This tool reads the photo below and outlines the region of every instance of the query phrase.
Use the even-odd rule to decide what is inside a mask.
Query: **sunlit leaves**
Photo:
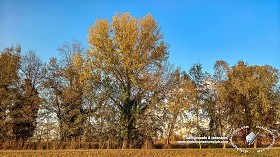
[[[220,79],[217,85],[219,92],[219,96],[220,100],[224,103],[232,122],[238,125],[246,124],[250,126],[260,124],[264,124],[269,122],[270,126],[274,120],[275,123],[277,117],[275,109],[279,108],[279,103],[276,101],[280,98],[277,96],[275,88],[279,79],[279,74],[278,70],[272,67],[267,65],[263,66],[250,66],[241,61],[236,65],[231,68],[229,68],[225,62],[220,61],[215,64],[216,70],[222,67],[226,72],[226,79]]]

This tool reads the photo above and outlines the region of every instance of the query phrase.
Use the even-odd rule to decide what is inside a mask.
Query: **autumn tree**
[[[227,95],[227,92],[225,88],[224,87],[225,83],[228,79],[227,74],[230,70],[229,64],[224,61],[220,60],[218,62],[217,60],[214,66],[214,73],[213,77],[214,87],[214,97],[215,105],[213,105],[215,108],[212,113],[215,120],[216,128],[221,136],[225,136],[226,131],[228,131],[224,128],[228,126],[228,119],[226,111],[227,110],[226,106],[226,102],[227,100],[223,98]]]
[[[170,120],[171,122],[170,113],[168,112],[167,105],[167,100],[168,94],[170,97],[170,92],[171,92],[179,85],[174,76],[178,73],[178,70],[174,70],[173,65],[169,64],[171,63],[166,62],[163,66],[165,70],[163,71],[162,78],[165,82],[166,87],[164,88],[165,92],[163,92],[161,98],[160,96],[161,101],[157,101],[156,103],[149,106],[143,114],[137,116],[136,126],[137,124],[138,128],[137,128],[141,133],[143,137],[144,141],[144,142],[142,146],[143,149],[150,149],[155,147],[154,145],[154,141],[157,140],[161,139],[166,138],[166,133],[168,129],[167,125]]]
[[[197,136],[201,136],[203,132],[203,127],[201,124],[202,121],[205,116],[204,112],[205,106],[205,100],[207,97],[207,80],[205,79],[209,78],[209,74],[207,72],[203,72],[203,69],[202,64],[198,63],[192,66],[189,71],[189,75],[190,79],[193,83],[195,87],[197,95],[196,96],[195,101],[190,108],[190,111],[194,114],[195,118],[194,116],[195,125]],[[200,148],[201,148],[201,144],[199,143]]]
[[[1,54],[1,114],[2,132],[2,137],[7,139],[16,141],[14,146],[18,148],[22,148],[24,141],[33,136],[34,131],[36,127],[36,120],[40,103],[40,99],[38,95],[37,89],[39,82],[38,80],[40,79],[39,75],[42,65],[40,59],[36,56],[34,52],[30,52],[24,55],[21,55],[21,46],[6,48]]]
[[[166,108],[170,118],[169,117],[168,124],[167,137],[165,145],[165,148],[170,148],[171,146],[170,141],[172,136],[175,129],[176,122],[177,122],[180,116],[182,116],[184,120],[185,116],[186,118],[186,113],[189,109],[189,108],[194,102],[196,98],[196,92],[195,87],[194,85],[185,72],[182,72],[178,69],[176,69],[174,73],[172,75],[174,85],[167,95],[166,100]]]
[[[22,83],[24,83],[24,91],[23,95],[24,99],[24,103],[23,112],[27,115],[28,119],[27,121],[29,121],[25,125],[29,127],[28,132],[30,138],[33,134],[36,127],[36,120],[41,102],[41,98],[39,96],[39,91],[41,87],[41,82],[43,78],[42,72],[43,68],[43,64],[39,57],[38,57],[34,51],[29,51],[29,52],[21,56],[21,64],[19,72],[19,74],[21,78]]]
[[[90,48],[86,55],[86,62],[83,63],[83,70],[79,73],[86,79],[92,77],[99,93],[108,95],[110,102],[117,106],[120,116],[121,136],[123,140],[123,144],[122,148],[133,148],[138,144],[137,139],[139,134],[135,122],[137,116],[141,115],[146,111],[148,107],[160,100],[165,88],[164,80],[162,80],[163,70],[162,65],[166,60],[168,56],[167,48],[167,44],[162,40],[163,36],[156,22],[151,15],[148,15],[143,18],[138,19],[133,17],[128,13],[114,15],[111,25],[108,20],[97,20],[93,26],[89,30],[89,35],[88,40],[90,44]]]
[[[72,138],[72,140],[78,140],[80,144],[80,142],[83,132],[84,127],[83,127],[86,116],[85,115],[85,110],[83,106],[83,84],[81,84],[80,78],[78,72],[73,63],[73,59],[71,57],[75,55],[80,55],[84,52],[84,48],[82,47],[81,43],[77,42],[72,42],[74,43],[66,43],[61,47],[58,49],[62,55],[63,59],[62,60],[62,65],[63,69],[62,70],[65,81],[66,87],[62,93],[61,98],[64,110],[63,111],[64,120],[67,130],[67,136],[68,138]]]
[[[53,99],[49,100],[52,105],[58,119],[60,128],[60,136],[61,140],[79,141],[80,143],[83,132],[83,127],[86,116],[84,115],[85,111],[83,107],[83,87],[81,83],[79,78],[78,71],[74,66],[73,61],[71,57],[83,53],[84,49],[79,42],[75,42],[71,43],[66,43],[58,49],[62,55],[62,59],[59,63],[56,58],[52,58],[45,68],[45,86],[52,94]]]
[[[12,101],[15,101],[16,97],[15,93],[16,89],[15,86],[18,84],[19,80],[18,72],[20,65],[20,57],[21,47],[19,46],[15,46],[17,47],[12,47],[4,49],[1,53],[0,58],[0,126],[1,124],[0,131],[0,137],[1,143],[2,145],[4,141],[8,139],[11,133],[11,127],[8,122],[8,111],[12,103]]]
[[[228,122],[233,127],[250,126],[248,127],[253,128],[258,125],[264,125],[264,123],[266,127],[272,127],[277,120],[277,112],[279,109],[279,97],[276,90],[279,79],[279,74],[278,70],[268,65],[262,66],[249,66],[244,61],[240,61],[235,65],[233,67],[229,67],[224,61],[217,61],[216,66],[224,69],[225,71],[224,81],[221,82],[223,86],[219,86],[219,96],[225,107],[225,116],[227,116]]]

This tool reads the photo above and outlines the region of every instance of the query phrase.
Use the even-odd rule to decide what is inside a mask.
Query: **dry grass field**
[[[0,150],[0,157],[33,157],[37,156],[48,157],[64,157],[68,156],[77,157],[227,157],[244,156],[244,157],[248,156],[273,157],[280,157],[280,148],[274,148],[263,153],[255,153],[243,154],[232,148],[227,149],[200,149],[202,150],[196,149],[151,149],[147,150],[139,149],[131,149],[127,150],[115,149],[107,149],[75,150],[70,150],[72,149],[64,150]]]

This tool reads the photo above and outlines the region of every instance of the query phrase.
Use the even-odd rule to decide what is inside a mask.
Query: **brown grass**
[[[34,156],[55,157],[64,157],[68,156],[79,157],[90,157],[88,156],[97,157],[224,157],[247,156],[265,156],[276,157],[280,156],[280,149],[275,148],[267,151],[263,153],[255,153],[243,154],[232,148],[227,149],[200,149],[202,150],[196,149],[149,149],[151,150],[135,149],[124,150],[118,149],[102,149],[80,150],[70,150],[72,149],[64,150],[0,150],[0,156],[7,157],[30,157]]]

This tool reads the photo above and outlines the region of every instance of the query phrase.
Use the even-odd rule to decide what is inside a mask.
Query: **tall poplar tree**
[[[143,18],[138,19],[133,17],[128,13],[114,15],[111,25],[108,20],[97,20],[93,26],[89,30],[88,42],[90,43],[90,48],[86,55],[86,60],[83,64],[83,70],[80,72],[84,79],[93,78],[96,89],[101,94],[105,94],[109,96],[109,101],[117,107],[120,113],[121,136],[123,140],[123,144],[122,148],[134,148],[138,143],[138,130],[136,124],[135,126],[136,117],[144,113],[149,106],[161,100],[168,81],[163,80],[164,70],[165,70],[163,64],[168,58],[167,44],[163,40],[163,34],[161,33],[158,25],[151,15],[148,15]]]

